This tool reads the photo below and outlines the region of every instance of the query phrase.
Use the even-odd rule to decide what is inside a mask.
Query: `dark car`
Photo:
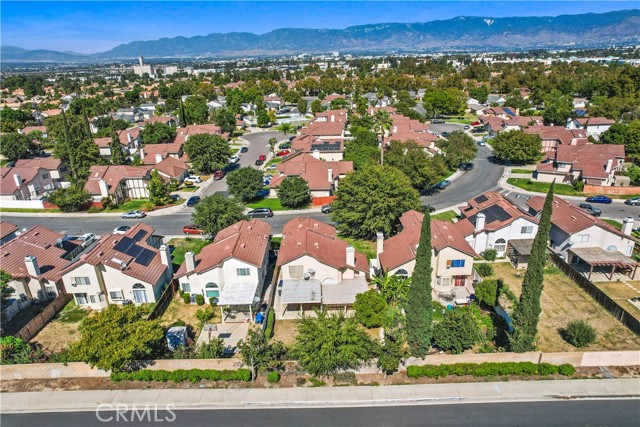
[[[221,180],[226,175],[225,171],[221,170],[216,170],[213,175],[213,179],[216,180]]]
[[[439,189],[444,189],[452,184],[450,180],[443,180],[435,185],[434,188]]]
[[[469,171],[473,169],[474,168],[474,164],[470,162],[466,163],[464,163],[460,165],[460,170],[467,171]]]
[[[332,206],[331,204],[327,204],[327,205],[322,206],[321,211],[322,213],[329,214],[332,210]]]
[[[248,147],[244,146],[240,149],[241,154],[242,153],[245,153],[249,151]]]
[[[250,218],[267,218],[272,217],[274,216],[273,211],[269,208],[260,208],[249,211],[246,215]]]
[[[281,149],[290,149],[291,147],[291,142],[286,142],[282,144],[278,147]]]
[[[585,201],[592,203],[597,203],[610,204],[612,203],[612,199],[606,196],[600,195],[596,196],[588,197]]]
[[[444,120],[440,119],[433,119],[432,121],[431,119],[431,124],[444,124],[445,122]]]
[[[425,213],[428,210],[429,213],[432,213],[436,211],[437,210],[433,207],[429,205],[423,205],[422,208]]]
[[[450,133],[445,131],[441,133],[442,136],[446,138],[450,135]]]
[[[624,202],[626,205],[635,206],[640,206],[640,197],[635,197],[630,199],[629,199]]]
[[[262,165],[264,162],[265,161],[259,159],[255,161],[255,165],[258,166]]]
[[[192,207],[199,203],[201,199],[200,198],[199,196],[193,196],[189,198],[186,205],[189,207]]]
[[[191,224],[183,227],[183,233],[187,235],[200,235],[204,234],[204,231],[196,226],[196,225]]]
[[[603,213],[600,209],[594,207],[590,204],[586,203],[582,203],[578,206],[583,209],[592,215],[598,217]]]

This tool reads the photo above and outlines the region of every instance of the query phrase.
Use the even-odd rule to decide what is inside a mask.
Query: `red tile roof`
[[[144,178],[148,174],[150,169],[149,166],[136,166],[102,165],[100,166],[92,166],[90,169],[89,176],[83,188],[93,195],[97,195],[101,194],[99,185],[99,181],[103,179],[106,181],[109,188],[109,194],[114,194],[117,187],[123,179],[135,179]]]
[[[158,170],[158,172],[166,176],[176,179],[189,170],[188,166],[183,160],[177,159],[173,157],[166,157],[159,163],[152,166],[152,168]]]
[[[270,181],[269,187],[274,188],[278,187],[284,178],[292,176],[298,176],[307,182],[310,190],[329,190],[333,188],[334,181],[341,175],[345,175],[353,171],[353,161],[324,161],[317,159],[310,154],[304,153],[296,153],[277,165],[277,169],[281,174]],[[329,168],[331,172],[332,179],[329,181]]]
[[[461,206],[460,210],[463,217],[457,224],[464,236],[467,236],[481,232],[498,230],[510,224],[517,219],[521,218],[525,218],[537,224],[537,219],[523,212],[506,199],[499,192],[488,191],[468,201],[466,206]],[[478,213],[482,213],[486,215],[485,226],[482,230],[475,231],[475,221]],[[492,211],[498,209],[503,216],[499,217],[488,214],[487,210]]]
[[[295,218],[284,225],[281,245],[278,256],[277,265],[281,266],[305,255],[309,256],[326,265],[341,270],[349,268],[369,273],[367,258],[363,253],[355,251],[355,266],[347,266],[346,261],[346,250],[348,243],[338,238],[335,227],[311,218]]]
[[[601,144],[588,144],[584,145],[559,145],[555,154],[555,158],[556,162],[572,164],[572,170],[581,171],[584,178],[592,178],[605,179],[609,177],[609,172],[606,171],[608,161],[612,160],[612,168],[616,168],[625,157],[625,149],[624,145]],[[537,171],[550,172],[557,172],[557,167],[552,163],[542,163],[537,166]]]
[[[40,168],[48,170],[56,170],[62,165],[62,161],[53,157],[52,155],[48,157],[38,157],[30,159],[20,159],[16,161],[15,167],[23,167]]]
[[[14,224],[7,221],[0,221],[0,239],[3,239],[19,230],[19,227]]]
[[[202,273],[221,265],[225,261],[231,258],[237,259],[257,267],[261,267],[268,249],[271,226],[263,221],[255,219],[250,221],[244,220],[240,221],[218,232],[213,242],[203,248],[201,252],[195,257],[196,261],[195,272]],[[187,274],[186,263],[182,263],[175,277],[181,277]]]
[[[143,149],[140,150],[144,152],[144,158],[141,159],[144,164],[156,164],[156,154],[161,154],[163,159],[171,155],[181,155],[183,147],[183,143],[179,141],[175,141],[171,143],[161,144],[146,144]]]
[[[29,183],[41,172],[45,169],[30,167],[0,167],[0,194],[14,194],[16,190],[20,188],[24,185]],[[18,174],[22,182],[20,186],[16,185],[14,174]]]

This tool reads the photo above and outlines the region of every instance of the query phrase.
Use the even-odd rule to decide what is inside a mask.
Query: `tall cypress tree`
[[[539,224],[538,231],[534,239],[527,269],[523,282],[521,295],[518,304],[513,313],[513,320],[514,328],[513,332],[509,337],[509,342],[512,352],[525,352],[533,349],[541,310],[540,300],[544,282],[544,269],[547,259],[547,250],[551,224],[551,217],[553,202],[554,183],[553,182],[547,194]]]
[[[187,125],[186,116],[184,106],[182,99],[183,98],[180,98],[179,111],[179,119],[180,127],[186,127]]]
[[[431,262],[432,256],[431,233],[431,221],[428,211],[424,216],[419,243],[416,256],[416,262],[407,299],[406,316],[406,322],[407,338],[413,354],[418,357],[424,357],[428,352],[431,346],[433,309],[432,304],[432,271]]]

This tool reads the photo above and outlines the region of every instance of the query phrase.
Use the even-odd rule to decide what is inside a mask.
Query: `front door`
[[[148,302],[147,297],[146,290],[133,290],[133,296],[135,303],[139,304],[146,303]]]
[[[466,278],[466,276],[454,276],[454,285],[457,286],[465,286]]]

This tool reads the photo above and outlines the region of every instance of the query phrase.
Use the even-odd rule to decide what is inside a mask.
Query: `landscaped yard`
[[[512,185],[525,190],[533,192],[547,193],[551,183],[533,181],[527,178],[510,178],[506,181]],[[564,184],[556,184],[554,186],[554,194],[558,195],[573,196],[583,196],[583,193],[576,191],[572,185]]]
[[[196,316],[197,311],[206,307],[211,307],[207,302],[205,305],[199,306],[196,304],[186,304],[182,299],[178,292],[167,308],[161,319],[161,324],[166,327],[169,327],[177,323],[179,324],[183,324],[190,327],[191,336],[195,341],[201,330],[201,325]],[[221,313],[219,307],[215,307],[214,310],[215,316],[206,323],[221,323]]]
[[[59,352],[68,348],[74,342],[80,339],[79,326],[84,318],[90,315],[90,311],[84,309],[77,306],[73,299],[30,341],[42,345],[47,352]]]
[[[196,192],[199,188],[200,187],[194,186],[184,186],[177,191],[182,192]]]
[[[361,252],[365,254],[369,260],[371,259],[375,259],[377,255],[376,252],[376,241],[370,241],[351,238],[345,238],[341,238],[346,241],[356,249],[354,250]]]
[[[513,168],[511,171],[511,173],[516,174],[530,174],[534,171],[530,169],[525,169]]]
[[[603,221],[607,223],[620,230],[622,226],[622,223],[616,220],[604,218],[601,218]]]
[[[455,211],[451,210],[432,215],[431,218],[433,220],[440,220],[451,221],[456,218],[458,217],[458,215]]]
[[[247,205],[250,209],[265,208],[269,208],[273,211],[279,211],[292,210],[292,209],[282,206],[278,198],[267,198],[269,197],[263,199],[256,202],[250,203]],[[302,207],[298,209],[304,209],[307,207]]]
[[[594,343],[582,349],[589,351],[614,350],[628,350],[640,348],[640,338],[616,319],[578,286],[554,266],[550,265],[545,272],[545,281],[541,301],[541,313],[538,329],[541,339],[539,345],[541,352],[575,351],[579,350],[562,339],[560,332],[571,320],[585,320],[596,330],[597,338]],[[515,270],[509,263],[503,262],[492,263],[495,277],[502,278],[512,291],[519,297],[525,270]]]
[[[271,158],[266,164],[265,167],[268,166],[278,164],[282,162],[282,157],[273,157],[275,158]]]
[[[184,261],[184,256],[186,252],[191,251],[195,254],[197,254],[211,241],[201,238],[192,238],[188,237],[186,238],[174,238],[169,241],[169,246],[174,248],[172,252],[172,262],[174,265],[174,270],[178,268]]]
[[[128,212],[134,210],[140,210],[149,201],[146,199],[137,199],[133,200],[130,200],[115,207],[110,207],[103,210],[104,213],[109,212]]]

